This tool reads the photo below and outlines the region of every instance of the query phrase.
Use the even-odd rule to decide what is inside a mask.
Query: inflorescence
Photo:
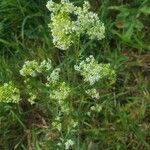
[[[34,77],[38,75],[38,73],[43,73],[47,71],[51,70],[52,66],[51,61],[50,59],[46,60],[45,60],[40,63],[40,64],[36,61],[35,60],[31,61],[26,61],[21,70],[20,69],[20,73],[22,76],[29,77],[29,76]]]
[[[46,6],[51,13],[51,22],[49,25],[49,26],[51,29],[52,34],[53,38],[53,42],[55,46],[59,48],[64,50],[68,49],[75,40],[75,39],[79,39],[80,36],[85,34],[89,36],[90,39],[96,39],[100,40],[104,38],[105,29],[104,25],[99,19],[98,15],[95,13],[90,11],[90,6],[88,2],[86,1],[84,2],[83,7],[84,8],[75,6],[68,0],[61,0],[61,3],[59,4],[56,3],[51,0],[49,1],[48,1]]]
[[[75,70],[79,72],[83,77],[85,82],[89,82],[91,86],[92,85],[93,85],[100,80],[106,78],[110,80],[115,80],[115,71],[111,68],[110,64],[99,64],[92,55],[90,56],[84,60],[79,63],[79,65],[76,65],[74,66]]]
[[[50,94],[49,93],[49,98],[52,99],[56,99],[60,105],[64,102],[62,101],[67,98],[70,92],[70,88],[69,87],[64,81],[60,81],[60,68],[53,68],[52,64],[50,59],[46,60],[45,60],[40,63],[34,60],[32,61],[26,61],[21,70],[20,69],[20,74],[25,77],[26,77],[25,83],[29,84],[30,80],[29,81],[30,77],[35,77],[39,75],[39,74],[43,74],[43,76],[45,76],[47,82],[43,84],[45,85],[45,86],[48,90]],[[34,104],[35,99],[37,98],[36,94],[32,93],[31,94],[32,87],[28,85],[27,84],[28,91],[31,91],[27,94],[29,95],[28,101],[32,104]]]

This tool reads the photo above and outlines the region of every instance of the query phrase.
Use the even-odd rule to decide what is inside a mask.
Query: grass
[[[106,38],[101,41],[90,41],[83,39],[80,48],[81,56],[86,57],[92,54],[101,62],[106,62],[111,64],[115,69],[117,73],[117,79],[113,88],[105,86],[105,90],[101,90],[101,99],[99,103],[104,106],[101,112],[92,116],[92,119],[86,115],[90,105],[94,102],[85,98],[82,94],[82,89],[79,88],[80,94],[70,98],[70,100],[74,106],[75,110],[72,116],[78,119],[79,124],[76,135],[68,135],[65,128],[70,120],[69,116],[63,116],[64,131],[62,133],[64,139],[68,137],[74,139],[75,143],[72,149],[79,150],[97,150],[101,149],[112,150],[146,150],[150,149],[150,92],[150,80],[149,76],[150,68],[150,64],[149,23],[150,8],[148,4],[148,0],[121,0],[89,0],[92,6],[92,10],[98,13],[101,20],[105,23],[106,31]],[[65,80],[73,86],[76,85],[76,79],[72,84],[72,79],[74,74],[71,68],[75,60],[70,49],[67,53],[57,49],[53,46],[51,34],[47,25],[50,20],[50,13],[45,7],[47,0],[27,0],[1,0],[0,5],[0,84],[13,80],[19,86],[23,88],[21,79],[19,75],[19,71],[25,61],[35,59],[38,61],[48,58],[52,60],[55,66],[60,66],[64,68],[62,75]],[[39,103],[31,105],[23,101],[19,104],[8,104],[0,103],[0,150],[14,149],[19,150],[25,149],[32,150],[55,150],[57,145],[58,139],[60,133],[52,131],[51,124],[53,119],[56,114],[56,108],[51,107],[54,106],[45,101],[45,97],[40,96]],[[78,5],[82,4],[84,0],[74,0],[73,2]]]

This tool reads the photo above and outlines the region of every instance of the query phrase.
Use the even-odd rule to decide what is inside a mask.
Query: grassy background
[[[98,13],[101,20],[105,23],[106,31],[106,38],[101,41],[90,41],[83,39],[83,45],[81,48],[82,55],[88,56],[90,54],[94,55],[99,60],[102,62],[109,62],[117,71],[117,81],[113,92],[102,93],[101,97],[105,100],[106,98],[106,108],[103,114],[92,120],[84,120],[84,112],[82,108],[78,110],[79,117],[87,123],[88,122],[91,126],[90,128],[85,125],[80,127],[79,132],[80,141],[76,145],[75,149],[83,150],[86,149],[108,149],[121,150],[125,149],[136,150],[145,150],[150,148],[150,92],[150,79],[149,75],[150,71],[150,58],[149,31],[150,33],[149,22],[150,9],[148,0],[89,0],[92,6],[92,10]],[[62,51],[56,49],[52,43],[52,38],[47,25],[50,20],[50,13],[45,6],[47,1],[48,0],[1,0],[0,3],[0,85],[13,79],[19,86],[20,82],[20,78],[18,72],[25,60],[33,60],[31,59],[41,60],[48,58],[52,59],[55,65],[61,64],[65,68],[63,73],[68,72],[68,79],[72,78],[71,70],[67,67],[72,62],[73,58],[70,50],[67,55]],[[54,149],[55,144],[54,140],[56,135],[48,135],[44,140],[43,136],[49,131],[50,125],[48,128],[44,128],[51,120],[49,108],[42,108],[45,106],[30,106],[22,104],[21,106],[8,105],[0,104],[0,150],[17,149],[19,150],[24,149],[34,150],[41,149],[47,150]],[[74,0],[73,2],[78,5],[82,4],[84,0]]]

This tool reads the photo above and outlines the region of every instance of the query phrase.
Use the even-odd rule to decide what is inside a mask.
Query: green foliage
[[[84,30],[78,40],[75,36],[72,43],[65,52],[55,47],[51,30],[48,25],[51,20],[52,13],[46,9],[47,0],[27,0],[1,0],[0,3],[0,101],[0,149],[4,150],[13,149],[33,149],[42,150],[65,149],[84,150],[101,149],[124,150],[129,149],[138,150],[147,150],[150,148],[149,133],[150,102],[149,67],[150,59],[149,52],[150,48],[149,43],[149,0],[126,0],[122,1],[114,0],[89,0],[91,8],[86,11],[85,16],[90,12],[96,15],[105,25],[105,38],[99,41],[98,38],[90,39],[88,34],[83,35],[83,32],[91,32],[85,26],[90,24],[84,24]],[[83,7],[85,4],[83,0],[69,0],[76,6],[81,9],[79,16],[82,15]],[[69,13],[69,19],[76,22],[77,16]],[[93,58],[93,63],[88,63],[85,61],[91,54]],[[96,77],[95,83],[90,85],[89,77]],[[60,26],[58,19],[55,27],[59,28]],[[65,18],[64,13],[60,19]],[[83,19],[79,20],[80,26]],[[58,4],[60,4],[58,0],[54,0]],[[95,30],[91,29],[95,36]],[[82,66],[79,70],[80,63]],[[63,25],[67,25],[66,21]]]

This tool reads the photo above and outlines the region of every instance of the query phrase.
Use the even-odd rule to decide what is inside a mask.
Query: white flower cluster
[[[16,88],[12,82],[8,82],[10,83],[5,83],[4,85],[0,87],[0,102],[9,103],[18,103],[20,100],[20,93],[19,89]]]
[[[29,94],[28,102],[29,101],[31,105],[34,104],[37,97],[37,95],[31,92],[27,93]]]
[[[94,88],[86,90],[86,93],[91,97],[95,99],[99,99],[100,97],[99,92]]]
[[[48,60],[45,60],[40,63],[38,69],[37,67],[37,72],[40,73],[47,71],[50,71],[52,68],[52,64],[50,59],[46,59]]]
[[[46,60],[45,60],[40,63],[39,63],[36,61],[35,60],[31,61],[26,61],[21,70],[20,69],[20,73],[22,76],[29,77],[34,77],[41,73],[45,76],[46,74],[47,81],[46,86],[49,87],[54,85],[58,82],[59,78],[60,68],[55,68],[54,70],[50,59]],[[29,96],[28,101],[32,104],[36,103],[35,102],[35,99],[37,99],[37,93],[35,90],[34,92],[31,85],[30,87],[30,79],[28,78],[26,78],[24,82],[27,86],[26,85],[26,90],[30,91],[28,93]],[[54,93],[54,90],[53,91]]]
[[[115,71],[111,68],[110,64],[99,64],[91,54],[86,60],[81,61],[79,65],[75,65],[74,67],[76,71],[80,72],[80,73],[83,77],[85,82],[89,82],[91,86],[97,82],[101,79],[105,78],[109,79],[113,79],[115,76]]]
[[[97,112],[101,112],[102,108],[102,106],[98,104],[94,105],[96,106],[91,106],[90,110],[91,108],[91,111]]]
[[[59,116],[57,116],[52,123],[53,128],[58,130],[59,131],[63,130],[62,129],[61,117]]]
[[[95,103],[94,105],[90,107],[89,112],[88,110],[87,114],[90,118],[92,114],[95,113],[100,113],[101,112],[103,108],[102,104]]]
[[[45,60],[40,64],[36,61],[35,60],[31,61],[26,61],[21,70],[20,69],[20,74],[23,76],[28,77],[26,76],[30,76],[34,77],[37,76],[38,73],[41,73],[45,71],[49,71],[52,67],[51,61],[49,58],[47,61]]]
[[[93,12],[91,12],[89,11],[90,7],[89,3],[86,1],[84,3],[83,8],[75,6],[67,0],[61,0],[61,3],[59,4],[56,3],[51,0],[47,2],[47,7],[52,13],[51,15],[51,19],[52,23],[48,26],[52,29],[51,30],[53,38],[53,42],[55,46],[61,49],[65,50],[69,48],[71,44],[75,41],[75,39],[80,37],[81,34],[87,34],[90,38],[91,39],[96,39],[100,40],[104,38],[105,28],[103,23],[99,20],[98,15]],[[71,16],[75,15],[76,19],[71,18]]]
[[[60,140],[61,140],[57,145],[62,149],[63,146],[65,150],[68,150],[75,144],[73,140],[71,139],[67,139],[65,140],[61,138]]]
[[[20,69],[20,74],[23,76],[32,76],[32,77],[36,76],[36,69],[37,69],[39,65],[38,64],[35,60],[31,61],[26,61],[21,70]]]
[[[68,121],[66,127],[65,125],[65,130],[67,130],[67,133],[72,134],[74,134],[76,131],[76,127],[77,129],[78,122],[76,121],[72,118],[70,118],[68,117],[69,120]],[[63,119],[61,114],[63,113],[61,112],[59,112],[58,116],[55,117],[52,123],[52,124],[53,129],[57,129],[60,133],[62,130],[62,123]]]
[[[58,82],[58,80],[54,82],[54,81],[53,79],[51,83],[50,81],[47,85],[47,87],[49,87],[50,96],[49,94],[50,99],[54,99],[57,100],[57,104],[60,106],[61,112],[68,114],[69,114],[70,110],[70,108],[67,102],[68,101],[65,101],[71,92],[71,90],[69,86],[64,82]],[[56,78],[57,80],[57,77]]]
[[[74,12],[76,16],[77,14],[77,20],[75,22],[75,27],[74,27],[78,34],[86,34],[88,35],[90,39],[96,39],[100,40],[104,38],[105,36],[104,37],[105,29],[104,24],[100,21],[98,15],[96,13],[89,11],[90,7],[89,2],[87,1],[85,1],[83,5],[83,8],[79,7],[76,7],[75,11]]]
[[[59,80],[59,78],[60,68],[56,68],[56,70],[55,68],[47,78],[48,83],[47,85],[48,87],[50,83],[54,84],[58,82]]]
[[[57,89],[51,91],[50,96],[51,99],[55,99],[60,101],[59,102],[60,104],[64,102],[61,100],[64,100],[68,97],[70,92],[71,92],[71,90],[68,85],[67,86],[65,82],[62,82],[57,88]]]
[[[74,141],[73,141],[70,139],[68,139],[65,143],[65,149],[67,150],[74,145]]]
[[[52,34],[53,38],[53,42],[55,46],[59,48],[64,50],[68,49],[68,48],[73,42],[73,38],[74,36],[72,30],[73,22],[71,21],[70,14],[74,9],[74,8],[73,4],[65,0],[62,0],[60,4],[55,3],[51,0],[49,1],[48,1],[47,5],[46,5],[48,9],[52,12],[51,16],[51,20],[52,22],[49,26],[51,29]]]

